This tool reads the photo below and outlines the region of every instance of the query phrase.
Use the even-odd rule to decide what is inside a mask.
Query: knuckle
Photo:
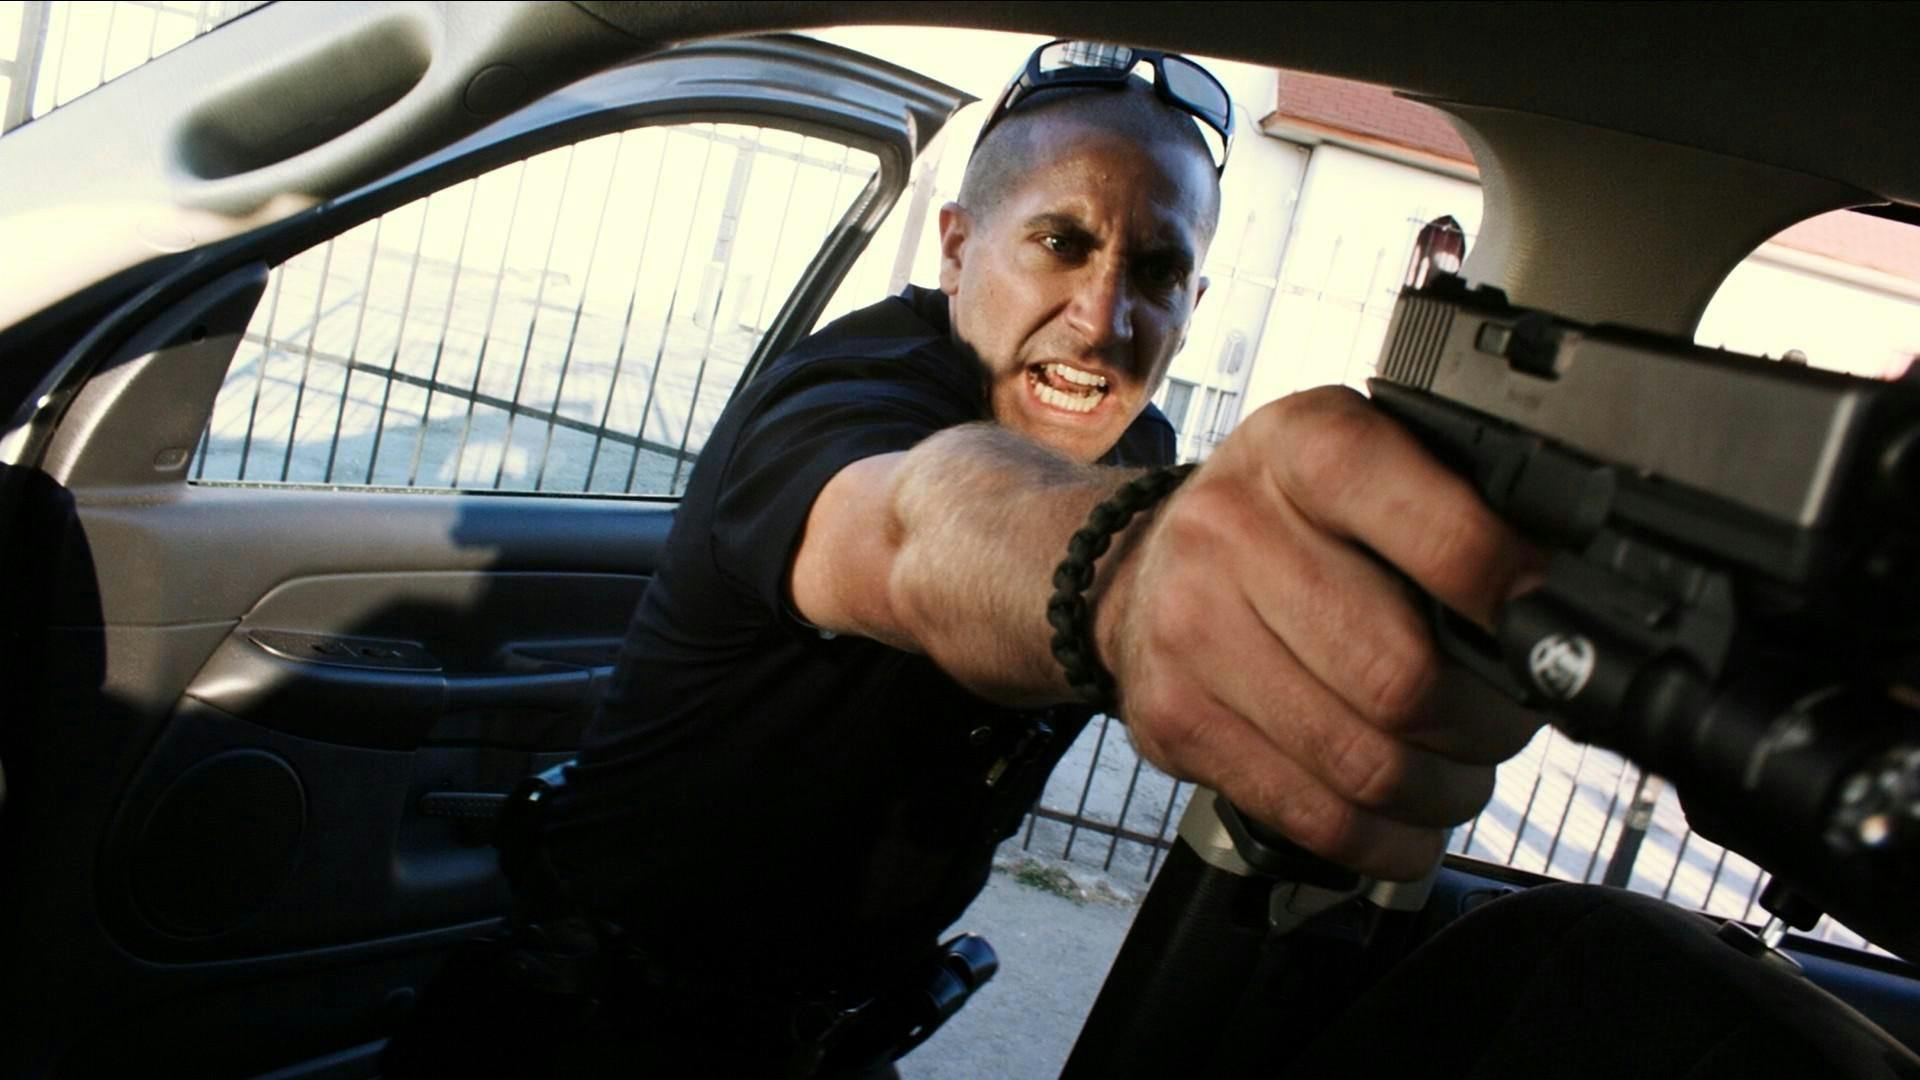
[[[1192,555],[1192,548],[1210,546],[1227,528],[1228,523],[1238,520],[1243,502],[1233,485],[1214,481],[1212,477],[1191,481],[1182,487],[1162,510],[1156,528],[1184,555]]]
[[[1384,644],[1374,650],[1368,661],[1360,683],[1361,707],[1367,717],[1390,728],[1399,729],[1415,727],[1425,714],[1427,705],[1442,675],[1441,664],[1429,642],[1420,634],[1401,624]]]
[[[1302,808],[1290,831],[1294,840],[1316,854],[1346,864],[1365,854],[1368,848],[1362,814],[1358,808],[1343,801],[1330,799],[1316,801]]]
[[[1141,755],[1165,771],[1177,776],[1189,774],[1191,764],[1207,742],[1203,729],[1205,724],[1198,720],[1191,711],[1169,706],[1166,695],[1150,692],[1147,701],[1138,717],[1130,713],[1127,719],[1127,726],[1136,748]]]
[[[1294,484],[1299,488],[1335,490],[1340,486],[1358,482],[1360,474],[1376,445],[1382,419],[1371,411],[1348,408],[1315,409],[1308,421],[1291,428],[1287,461]]]
[[[1207,606],[1191,589],[1179,589],[1150,597],[1147,615],[1147,636],[1149,647],[1159,656],[1176,656],[1193,649],[1205,640],[1210,622]]]
[[[1359,806],[1377,810],[1389,807],[1396,801],[1407,782],[1410,770],[1410,752],[1390,739],[1356,726],[1357,731],[1350,737],[1333,763],[1334,781],[1338,790]]]
[[[1503,546],[1501,537],[1487,516],[1471,506],[1457,506],[1425,523],[1414,536],[1413,557],[1421,569],[1438,583],[1456,592],[1473,592],[1486,567],[1500,565]]]

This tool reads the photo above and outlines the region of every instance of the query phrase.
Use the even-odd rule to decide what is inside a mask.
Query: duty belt
[[[793,1044],[788,1076],[802,1079],[822,1071],[897,1059],[921,1044],[957,1012],[997,971],[997,956],[987,939],[967,933],[950,939],[890,991],[859,1001],[772,999],[763,994],[720,989],[686,980],[659,962],[617,924],[593,917],[571,894],[549,858],[540,830],[540,817],[555,794],[567,786],[568,761],[525,779],[509,798],[499,820],[495,841],[516,899],[508,964],[510,975],[529,989],[602,1001],[650,993],[663,996],[732,997],[739,1015],[770,1019]]]

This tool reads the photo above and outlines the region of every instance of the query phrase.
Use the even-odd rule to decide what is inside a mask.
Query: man
[[[1207,288],[1198,273],[1216,225],[1231,106],[1216,80],[1182,57],[1055,42],[1036,53],[985,127],[958,200],[940,211],[940,290],[912,289],[827,327],[740,391],[698,462],[659,571],[636,615],[610,696],[544,825],[545,852],[572,900],[622,930],[660,1003],[642,1038],[668,1059],[779,1075],[846,1009],[900,990],[984,882],[994,845],[1014,828],[1090,711],[1057,657],[1047,611],[1069,538],[1125,483],[1172,459],[1172,430],[1150,403]],[[1353,393],[1328,389],[1256,412],[1181,489],[1119,529],[1083,591],[1091,636],[1062,630],[1076,680],[1112,687],[1141,752],[1171,772],[1207,783],[1314,852],[1378,877],[1415,878],[1437,859],[1445,830],[1486,801],[1494,764],[1523,745],[1531,729],[1500,719],[1440,725],[1431,707],[1439,670],[1421,618],[1393,567],[1458,611],[1483,623],[1528,574],[1530,552],[1456,479]]]

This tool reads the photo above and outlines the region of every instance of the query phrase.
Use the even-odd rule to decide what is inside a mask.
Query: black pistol
[[[1920,958],[1920,479],[1920,379],[1866,380],[1709,348],[1625,328],[1582,325],[1511,305],[1501,292],[1444,276],[1399,298],[1370,391],[1374,401],[1474,484],[1492,508],[1551,554],[1545,586],[1507,605],[1494,638],[1435,608],[1441,646],[1527,704],[1545,710],[1569,736],[1616,751],[1673,782],[1695,831],[1756,861],[1792,889],[1894,951]]]

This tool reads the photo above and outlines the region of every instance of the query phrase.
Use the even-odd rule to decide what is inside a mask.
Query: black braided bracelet
[[[1064,670],[1068,682],[1084,700],[1105,713],[1116,708],[1116,686],[1114,678],[1100,660],[1094,644],[1091,607],[1084,594],[1095,578],[1094,563],[1109,550],[1113,536],[1123,530],[1137,513],[1155,504],[1183,482],[1195,466],[1187,464],[1163,467],[1130,480],[1091,512],[1086,524],[1069,539],[1066,558],[1058,564],[1053,575],[1054,592],[1047,606],[1047,620],[1055,632],[1051,642],[1051,651]]]

